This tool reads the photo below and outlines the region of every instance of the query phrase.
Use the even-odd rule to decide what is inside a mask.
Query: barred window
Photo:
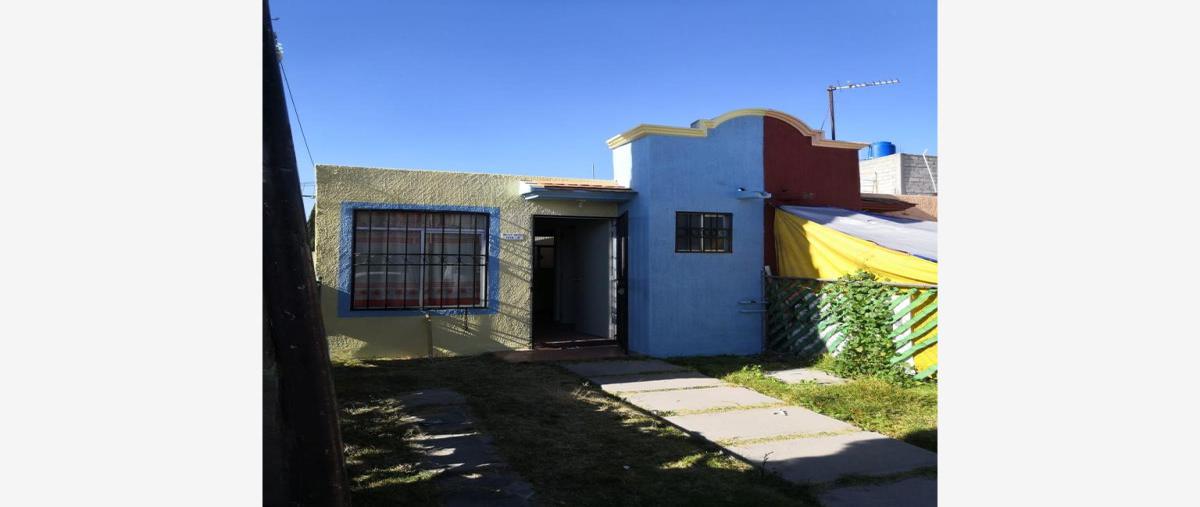
[[[351,310],[486,308],[485,300],[487,275],[489,215],[480,213],[375,210],[355,210],[354,215]]]
[[[675,251],[691,253],[732,253],[732,213],[684,212],[676,212],[676,236]]]

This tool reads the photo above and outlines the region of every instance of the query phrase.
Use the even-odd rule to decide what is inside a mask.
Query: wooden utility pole
[[[299,178],[268,3],[263,2],[263,201],[264,385],[264,505],[349,506],[347,482],[326,336],[318,307],[317,289],[307,238]]]

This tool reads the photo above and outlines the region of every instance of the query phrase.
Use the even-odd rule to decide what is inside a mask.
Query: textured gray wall
[[[928,171],[921,155],[902,154],[901,179],[902,177],[901,194],[906,195],[936,195],[936,186],[938,175],[937,156],[926,156],[929,166]],[[930,171],[932,172],[933,180],[930,179]]]

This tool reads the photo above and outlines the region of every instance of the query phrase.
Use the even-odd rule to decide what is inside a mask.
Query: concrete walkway
[[[531,506],[534,492],[530,484],[511,469],[491,444],[491,438],[475,430],[474,419],[462,396],[451,389],[428,389],[407,394],[401,397],[402,410],[420,430],[420,434],[409,438],[409,444],[425,456],[421,468],[440,472],[433,480],[439,491],[445,505],[454,507],[497,506]]]
[[[841,378],[816,369],[808,368],[796,368],[794,369],[776,371],[767,373],[768,376],[789,384],[809,382],[820,384],[841,384],[846,382]]]
[[[614,360],[564,364],[567,369],[634,405],[663,417],[674,425],[705,438],[747,461],[775,473],[792,482],[824,486],[820,499],[828,507],[889,505],[903,507],[936,506],[936,479],[923,476],[895,476],[918,469],[936,467],[936,454],[889,437],[860,429],[852,425],[782,401],[743,387],[730,385],[679,366],[656,360]],[[865,480],[861,485],[834,487],[831,483],[847,476]]]

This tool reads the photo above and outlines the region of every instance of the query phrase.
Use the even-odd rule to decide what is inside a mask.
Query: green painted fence
[[[821,293],[821,286],[835,280],[765,276],[767,301],[766,322],[766,350],[807,358],[827,351],[837,355],[845,343],[847,337],[840,333],[838,320],[828,313],[829,304]],[[903,361],[913,365],[918,354],[937,343],[937,286],[882,283],[888,287],[889,304],[894,316],[890,336],[897,351],[891,360],[895,363]],[[916,378],[923,379],[935,374],[939,366],[934,360],[920,371],[915,372]]]

